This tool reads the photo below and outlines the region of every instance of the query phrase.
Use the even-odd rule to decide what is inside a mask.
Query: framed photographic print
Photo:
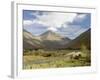
[[[73,74],[80,73],[92,72],[96,71],[96,57],[95,42],[93,41],[95,37],[94,32],[95,34],[96,20],[95,16],[96,14],[96,9],[92,7],[87,7],[81,6],[81,7],[69,5],[69,6],[49,5],[41,5],[33,4],[21,3],[17,3],[13,2],[12,5],[12,73],[12,77],[41,77],[50,76],[70,74],[75,73]]]

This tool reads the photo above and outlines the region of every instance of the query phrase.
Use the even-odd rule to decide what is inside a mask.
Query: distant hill
[[[44,46],[41,44],[41,40],[33,35],[29,32],[25,30],[23,30],[23,48],[26,49],[34,49],[39,48]]]
[[[66,44],[68,44],[71,40],[68,38],[67,37],[65,38],[58,34],[54,32],[50,31],[45,32],[39,36],[35,36],[33,35],[29,32],[25,30],[23,30],[23,43],[24,49],[36,49],[40,48],[51,49],[55,49],[66,48]]]
[[[40,35],[42,42],[45,46],[45,48],[51,49],[55,49],[64,48],[66,47],[66,44],[71,40],[69,38],[65,38],[63,37],[59,34],[51,31],[48,31]]]
[[[91,39],[90,41],[91,37],[91,29],[89,29],[83,33],[73,40],[69,42],[71,43],[67,43],[69,44],[65,46],[67,46],[67,48],[74,49],[79,49],[83,47],[81,46],[84,46],[88,49],[92,48],[91,47]]]
[[[63,37],[58,34],[49,30],[50,31],[47,31],[40,35],[41,39],[44,40],[49,40],[53,41],[55,40],[58,41],[56,40],[61,40],[62,38]]]
[[[89,49],[91,48],[91,39],[90,41],[91,37],[91,29],[86,30],[88,31],[83,32],[83,33],[73,40],[72,40],[67,37],[63,37],[57,33],[50,31],[45,32],[39,36],[35,36],[33,35],[29,32],[25,30],[23,30],[23,45],[24,49],[36,49],[40,48],[51,49],[63,49],[67,48],[72,49],[81,49],[82,47],[83,46],[84,46]]]
[[[63,37],[62,40],[62,42],[60,43],[64,44],[68,44],[71,40],[71,39],[67,37]]]

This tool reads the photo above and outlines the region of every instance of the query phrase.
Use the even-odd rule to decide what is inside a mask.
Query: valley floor
[[[35,69],[50,68],[54,68],[69,67],[73,67],[86,66],[90,66],[91,64],[91,57],[90,50],[82,50],[84,51],[80,50],[49,50],[51,51],[47,50],[46,51],[44,50],[36,50],[38,51],[32,50],[26,50],[28,51],[24,51],[23,60],[23,69]]]

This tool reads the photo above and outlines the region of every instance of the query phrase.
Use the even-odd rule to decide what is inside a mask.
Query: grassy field
[[[51,51],[47,50],[25,50],[23,56],[23,69],[37,69],[42,68],[40,69],[45,68],[53,68],[68,67],[73,67],[86,66],[90,66],[91,64],[91,60],[90,51],[88,50],[83,50],[85,51],[79,50],[49,50]],[[76,54],[79,53],[81,54],[78,56],[74,54]]]

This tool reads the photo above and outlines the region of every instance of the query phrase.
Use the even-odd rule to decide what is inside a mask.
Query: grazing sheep
[[[83,53],[79,52],[76,52],[73,56],[74,59],[79,59],[82,55],[81,54]]]
[[[71,54],[70,52],[67,56],[71,58],[69,59],[79,59],[82,55],[82,53],[80,52],[73,52]]]

